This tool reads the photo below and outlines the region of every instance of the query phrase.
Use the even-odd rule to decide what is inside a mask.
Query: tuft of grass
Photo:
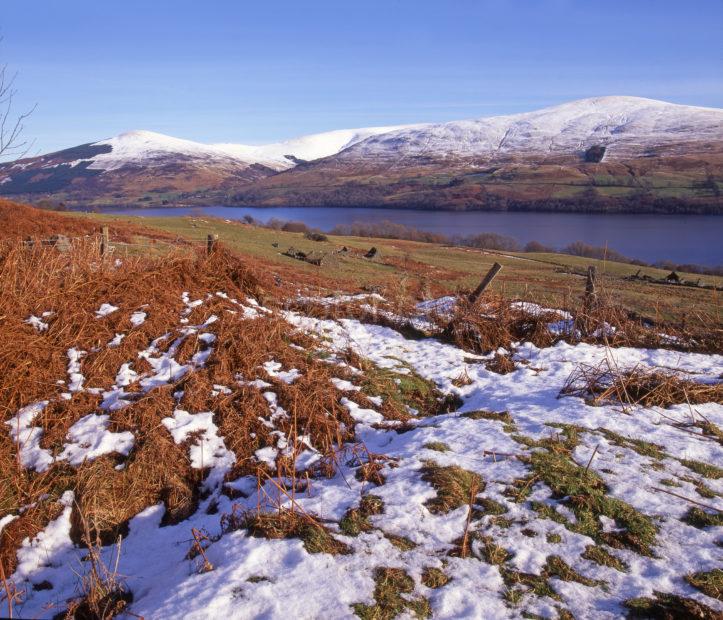
[[[689,469],[700,475],[710,479],[718,479],[723,478],[723,468],[718,467],[701,461],[686,459],[679,459],[680,463]]]
[[[361,500],[358,508],[352,508],[348,510],[340,522],[339,526],[342,533],[348,536],[356,537],[363,532],[367,532],[373,529],[369,519],[370,516],[382,514],[384,510],[383,500],[379,497],[374,495],[365,495]]]
[[[688,583],[710,597],[723,602],[723,569],[717,568],[707,572],[697,572],[686,576],[685,578]]]
[[[466,470],[458,466],[441,466],[431,461],[427,461],[422,469],[422,479],[426,482],[430,483],[437,493],[436,497],[425,502],[425,506],[434,514],[441,514],[446,513],[465,505],[471,505],[478,493],[483,492],[485,485],[483,479],[479,474]]]
[[[515,423],[508,411],[496,412],[485,410],[476,410],[474,411],[466,412],[461,414],[461,417],[477,420],[483,419],[486,420],[498,421],[510,424]]]
[[[309,517],[290,510],[281,510],[273,513],[254,512],[244,515],[239,525],[242,529],[246,529],[251,536],[272,539],[278,539],[299,538],[303,543],[305,548],[309,553],[346,554],[352,553],[352,549],[347,545],[333,537],[327,529]]]
[[[521,599],[521,595],[528,591],[530,591],[538,597],[547,597],[559,601],[560,597],[549,584],[545,576],[527,573],[504,567],[500,567],[500,573],[507,588],[505,596],[513,605]]]
[[[562,537],[560,534],[554,533],[548,533],[546,536],[546,541],[551,544],[558,544],[562,542]]]
[[[628,618],[635,618],[661,620],[669,620],[693,618],[697,620],[720,620],[720,613],[704,604],[692,599],[668,593],[653,591],[653,597],[644,597],[625,600],[624,605],[628,610]]]
[[[643,456],[646,456],[658,460],[662,460],[667,456],[662,446],[642,440],[623,436],[600,426],[596,431],[601,434],[613,444],[622,447],[628,448]]]
[[[539,478],[537,475],[529,475],[524,477],[515,479],[512,482],[503,492],[504,495],[516,503],[524,502],[531,492],[534,484]]]
[[[408,538],[404,536],[383,532],[384,537],[394,546],[398,549],[403,552],[412,550],[416,548],[417,544],[412,541]]]
[[[622,371],[606,359],[596,366],[581,364],[571,373],[560,393],[561,396],[576,396],[584,398],[593,405],[611,402],[649,407],[668,407],[675,404],[699,404],[711,402],[718,403],[723,402],[723,383],[702,383],[684,378],[673,372],[637,367]]]
[[[369,361],[349,353],[354,358],[349,361],[364,372],[360,386],[363,393],[369,396],[380,396],[383,400],[381,411],[386,418],[407,421],[410,417],[409,408],[418,411],[417,415],[424,417],[452,411],[459,406],[459,402],[452,397],[443,395],[436,387],[434,383],[422,377],[408,365],[401,363],[405,372],[398,372],[392,369],[382,368]]]
[[[421,619],[431,617],[431,607],[428,600],[422,596],[414,597],[409,596],[414,592],[414,581],[402,568],[378,567],[374,573],[375,586],[373,595],[375,603],[371,605],[360,603],[353,604],[352,608],[355,614],[363,620],[392,620],[406,611]]]
[[[436,589],[442,587],[448,583],[452,579],[442,570],[435,567],[425,567],[422,573],[421,581],[427,588]]]
[[[442,442],[434,441],[425,443],[423,447],[426,449],[441,452],[446,452],[452,449],[450,447],[447,443]]]
[[[717,511],[712,513],[704,510],[698,507],[691,507],[681,519],[684,522],[694,527],[701,529],[708,527],[718,527],[723,526],[723,513]]]
[[[621,572],[627,572],[628,568],[624,562],[611,554],[600,545],[588,545],[585,549],[581,557],[600,565],[609,567]]]
[[[643,555],[652,555],[652,548],[656,540],[657,529],[651,519],[623,501],[607,496],[607,489],[603,481],[596,473],[578,465],[563,452],[539,451],[531,453],[530,464],[536,475],[551,488],[554,497],[559,499],[574,512],[577,522],[573,525],[555,511],[546,510],[545,516],[563,524],[570,530],[590,536],[597,542],[616,547],[624,546]],[[598,518],[603,515],[614,520],[622,531],[604,532]]]
[[[359,466],[355,474],[356,479],[361,482],[369,482],[378,486],[385,484],[387,478],[381,473],[384,467],[383,463],[377,460],[369,460],[369,461]]]
[[[681,480],[691,483],[695,488],[696,492],[702,497],[709,499],[713,499],[719,496],[720,494],[714,491],[703,482],[691,476],[682,476]],[[666,484],[662,480],[661,483]]]
[[[513,557],[509,551],[496,543],[492,537],[488,536],[480,536],[476,538],[480,544],[478,548],[482,557],[488,564],[500,566]]]
[[[573,569],[559,556],[554,555],[548,557],[543,570],[543,574],[548,577],[556,577],[564,581],[569,581],[576,582],[589,587],[596,587],[604,584],[605,582],[585,577]]]
[[[256,584],[257,583],[269,582],[273,581],[268,577],[263,575],[250,575],[246,580],[247,582]]]
[[[489,498],[483,497],[478,497],[475,501],[475,505],[473,508],[473,518],[479,519],[485,516],[505,514],[509,510],[502,504]]]
[[[510,354],[504,355],[496,353],[492,359],[485,364],[485,368],[490,371],[500,375],[508,374],[516,370],[516,366]]]

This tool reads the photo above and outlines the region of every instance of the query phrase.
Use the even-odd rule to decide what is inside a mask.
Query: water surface
[[[723,264],[723,216],[636,214],[623,215],[611,214],[488,212],[473,211],[461,212],[396,209],[331,207],[327,208],[303,207],[256,208],[250,207],[224,207],[210,206],[201,208],[184,207],[172,208],[133,208],[111,209],[107,211],[118,214],[168,217],[203,213],[227,219],[242,219],[244,215],[250,215],[258,220],[267,221],[272,218],[305,222],[308,226],[328,231],[337,225],[357,222],[377,222],[386,220],[427,231],[453,236],[467,236],[485,231],[513,237],[523,244],[533,240],[559,249],[574,241],[582,241],[591,245],[607,246],[627,256],[650,262],[661,260],[714,266]]]

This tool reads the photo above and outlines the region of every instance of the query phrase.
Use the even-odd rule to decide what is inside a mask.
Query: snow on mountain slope
[[[345,160],[377,158],[384,159],[413,156],[452,157],[494,156],[500,154],[569,154],[578,153],[593,145],[607,146],[606,157],[639,156],[652,147],[683,142],[723,140],[723,110],[673,104],[644,98],[613,96],[580,100],[528,113],[452,122],[407,128],[371,137],[343,151],[338,158]]]
[[[89,166],[91,169],[114,170],[129,164],[152,166],[154,161],[160,164],[164,163],[169,156],[181,156],[195,159],[212,160],[226,160],[251,166],[255,161],[227,154],[211,146],[187,140],[180,139],[149,131],[137,130],[127,132],[112,138],[94,143],[90,146],[110,146],[112,151],[92,156],[93,163]]]
[[[401,126],[373,127],[357,129],[344,129],[309,135],[266,145],[216,144],[212,146],[225,153],[247,160],[251,160],[275,169],[286,169],[294,166],[295,162],[287,156],[291,155],[295,158],[307,161],[313,160],[333,155],[370,137],[398,130],[423,127],[423,125],[403,125]]]
[[[302,160],[312,160],[332,155],[371,136],[391,131],[420,126],[390,126],[339,130],[304,136],[266,145],[250,145],[226,143],[209,145],[173,137],[154,132],[141,130],[130,131],[109,139],[95,143],[91,146],[110,146],[113,150],[92,157],[91,169],[114,170],[130,164],[149,166],[165,164],[169,158],[180,157],[215,162],[247,165],[260,164],[278,171],[295,166],[294,158]]]

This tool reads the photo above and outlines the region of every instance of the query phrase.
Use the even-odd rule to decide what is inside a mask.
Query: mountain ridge
[[[0,166],[0,194],[51,198],[79,205],[204,203],[273,206],[378,206],[463,209],[549,208],[579,210],[586,202],[595,210],[630,210],[640,206],[665,211],[722,212],[723,164],[723,110],[624,96],[608,96],[578,100],[525,113],[448,122],[338,130],[304,136],[266,145],[204,144],[143,130],[129,131],[112,138]]]

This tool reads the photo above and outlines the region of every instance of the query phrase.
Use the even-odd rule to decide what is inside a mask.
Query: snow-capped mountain
[[[487,157],[532,155],[536,157],[551,155],[575,156],[596,145],[606,147],[605,158],[640,157],[654,147],[678,145],[683,142],[702,142],[723,139],[723,110],[679,105],[644,98],[612,96],[579,100],[529,113],[451,122],[406,128],[371,137],[345,150],[339,159],[370,158],[397,159],[407,157]]]
[[[216,144],[212,146],[225,154],[280,170],[288,169],[295,166],[299,160],[308,161],[319,159],[333,155],[365,140],[370,137],[415,126],[402,126],[372,127],[367,128],[338,130],[304,136],[276,143],[255,146],[238,144]]]
[[[109,171],[128,165],[158,166],[167,163],[169,158],[177,157],[192,160],[203,160],[208,163],[215,162],[249,166],[259,164],[275,170],[284,170],[295,166],[300,161],[314,160],[332,155],[369,137],[407,127],[403,126],[390,126],[339,130],[304,136],[268,145],[252,145],[228,143],[216,144],[205,144],[144,130],[130,131],[109,139],[90,144],[91,147],[110,147],[110,151],[91,156],[88,168]],[[77,159],[75,164],[87,160]]]
[[[130,131],[116,137],[0,166],[0,194],[48,197],[80,204],[209,204],[412,206],[430,208],[545,208],[580,208],[581,200],[594,205],[613,204],[627,211],[646,201],[666,202],[662,210],[679,209],[681,205],[694,205],[694,210],[721,211],[723,179],[723,110],[680,105],[634,97],[603,97],[580,100],[532,112],[443,123],[336,130],[264,145],[231,144],[204,144],[147,131]]]

